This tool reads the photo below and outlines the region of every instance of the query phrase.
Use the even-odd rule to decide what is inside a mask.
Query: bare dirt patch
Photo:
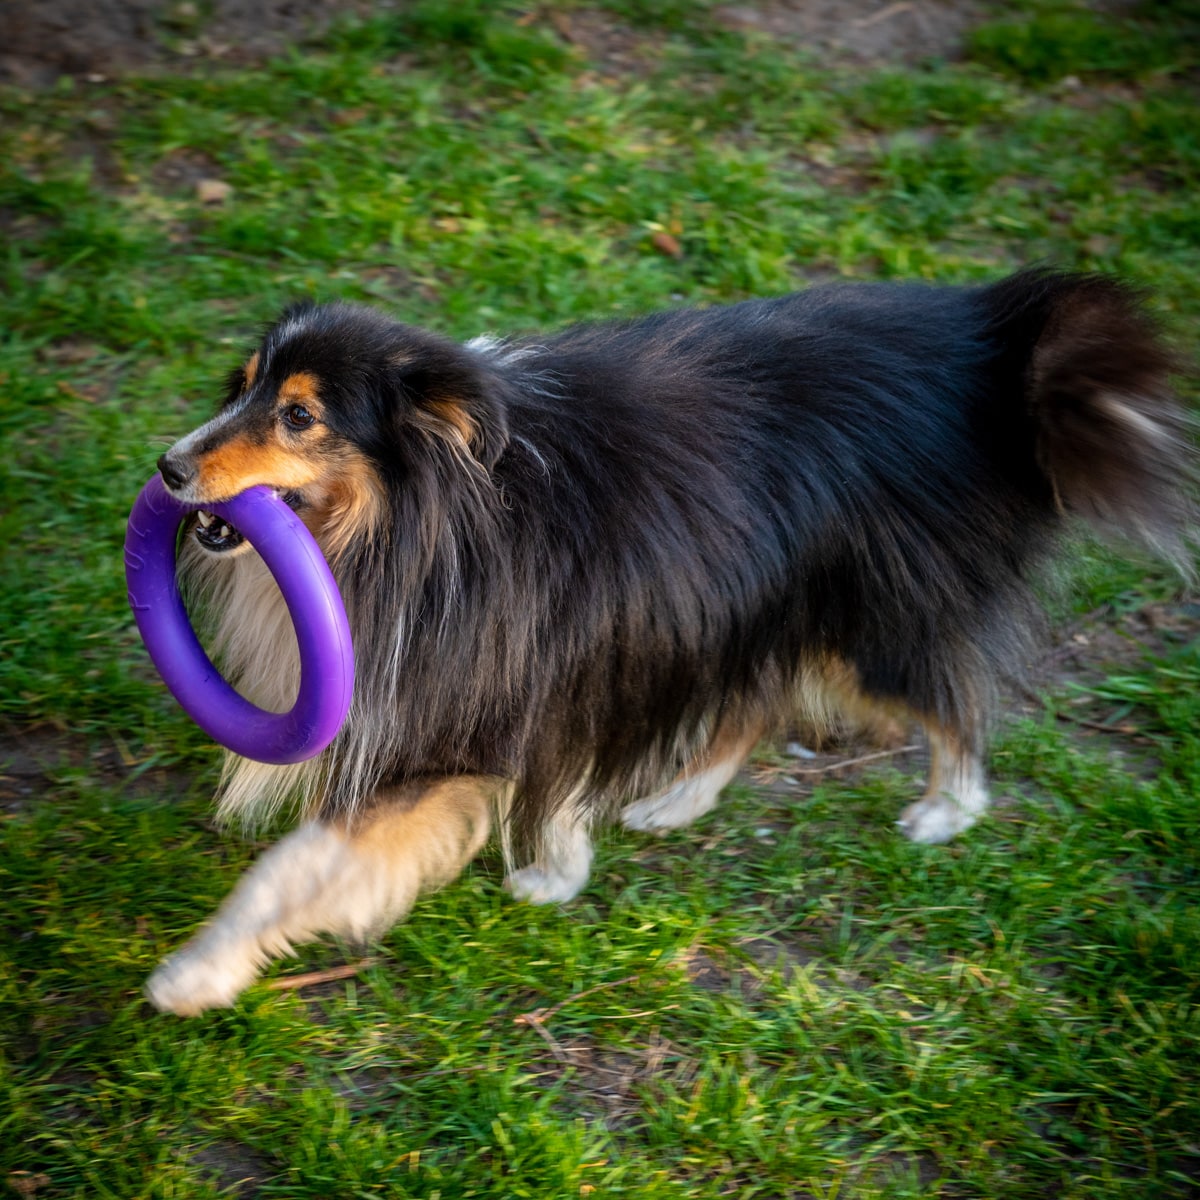
[[[182,764],[155,765],[150,768],[132,756],[128,747],[122,740],[80,735],[44,724],[24,727],[0,719],[0,820],[22,814],[62,793],[64,788],[94,787],[111,788],[129,796],[182,796],[195,784],[195,771]]]
[[[0,29],[5,30],[0,56],[0,79],[27,87],[46,86],[62,75],[108,79],[136,69],[181,69],[208,60],[240,64],[254,63],[321,36],[335,20],[402,8],[403,2],[385,6],[361,0],[170,0],[0,0]],[[771,0],[767,3],[719,5],[713,19],[725,28],[768,36],[804,53],[853,62],[913,62],[959,56],[966,32],[985,14],[983,3],[945,0]],[[525,21],[543,23],[609,74],[640,72],[654,57],[660,34],[653,30],[633,29],[603,11],[586,9],[546,12],[532,6]]]
[[[861,62],[891,61],[911,64],[933,58],[953,59],[960,55],[966,34],[987,12],[983,3],[931,0],[900,0],[881,3],[875,0],[775,0],[769,3],[749,5],[731,4],[716,9],[717,18],[728,27],[766,34],[820,57]]]
[[[581,1110],[591,1117],[603,1121],[608,1128],[616,1129],[635,1119],[643,1104],[641,1092],[648,1087],[662,1087],[666,1082],[682,1089],[695,1077],[696,1061],[686,1048],[676,1044],[652,1028],[643,1046],[635,1051],[621,1050],[599,1044],[591,1038],[577,1037],[554,1043],[554,1053],[539,1059],[544,1073],[550,1079],[569,1078],[570,1105],[573,1112]]]
[[[260,1186],[277,1177],[277,1167],[259,1154],[240,1143],[227,1138],[216,1141],[193,1152],[189,1160],[210,1174],[215,1185],[230,1194],[245,1198],[259,1194]]]
[[[1127,612],[1114,612],[1106,607],[1082,617],[1063,632],[1043,661],[1030,689],[1014,699],[1014,710],[1029,714],[1041,709],[1040,691],[1057,697],[1057,718],[1071,729],[1072,740],[1120,759],[1127,770],[1145,776],[1155,774],[1161,765],[1155,754],[1156,738],[1141,726],[1144,714],[1095,693],[1094,689],[1110,677],[1143,672],[1147,664],[1178,652],[1181,647],[1200,641],[1200,603],[1194,599],[1149,603]]]
[[[4,30],[4,45],[0,52],[0,78],[25,86],[42,86],[62,75],[108,77],[148,66],[179,66],[198,59],[215,59],[242,63],[260,61],[325,29],[336,17],[369,11],[370,5],[333,0],[215,0],[211,3],[181,0],[47,0],[34,4],[25,0],[0,0],[0,29]]]

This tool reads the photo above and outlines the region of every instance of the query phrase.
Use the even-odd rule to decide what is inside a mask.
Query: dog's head
[[[215,417],[177,443],[159,459],[158,468],[169,490],[185,503],[201,505],[227,500],[255,484],[275,488],[324,540],[343,541],[377,524],[387,488],[404,482],[405,475],[438,462],[478,472],[489,471],[504,448],[507,432],[496,386],[483,356],[435,335],[394,322],[364,307],[337,305],[292,307],[268,332],[258,350],[231,376],[227,397]],[[215,554],[240,548],[241,534],[201,510],[194,525],[197,543]]]

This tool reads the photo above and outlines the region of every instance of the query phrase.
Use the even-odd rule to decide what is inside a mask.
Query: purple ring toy
[[[353,689],[354,659],[350,631],[340,593],[319,547],[300,519],[271,489],[255,486],[226,502],[202,505],[186,504],[172,497],[156,474],[140,493],[130,514],[125,543],[125,562],[129,601],[139,630],[156,668],[179,703],[205,732],[239,755],[271,764],[296,763],[316,756],[332,741],[348,714]],[[182,518],[203,507],[236,527],[260,554],[278,584],[295,626],[302,674],[296,703],[290,711],[276,714],[257,707],[240,695],[220,674],[196,637],[178,588],[175,569],[177,533]]]

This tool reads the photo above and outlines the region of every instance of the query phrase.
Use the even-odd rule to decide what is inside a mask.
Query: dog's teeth
[[[197,513],[197,518],[200,525],[207,528],[212,524],[215,518],[213,514],[200,509]]]
[[[224,523],[219,530],[219,535],[223,538],[227,538],[231,536],[232,532],[231,527]]]

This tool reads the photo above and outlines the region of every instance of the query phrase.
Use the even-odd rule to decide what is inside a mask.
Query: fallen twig
[[[616,980],[600,984],[569,996],[556,1004],[517,1015],[513,1019],[513,1023],[527,1025],[542,1037],[558,1061],[569,1065],[572,1061],[570,1056],[557,1041],[546,1026],[545,1022],[568,1004],[597,992],[637,981],[640,977],[636,974]]]
[[[1054,708],[1054,715],[1056,719],[1089,729],[1110,734],[1132,735],[1139,732],[1135,725],[1106,723],[1077,716],[1060,708]],[[1028,689],[1020,689],[1025,699],[1041,708],[1048,707],[1046,700]]]
[[[545,1026],[541,1018],[534,1014],[524,1014],[513,1019],[514,1023],[526,1024],[543,1038],[558,1061],[569,1066],[572,1061],[570,1057]]]
[[[354,963],[349,963],[327,969],[278,978],[267,982],[266,986],[272,990],[296,990],[316,984],[354,977],[370,966],[377,962],[378,958],[367,958]]]
[[[514,1023],[534,1024],[543,1022],[567,1005],[594,993],[637,981],[640,977],[637,973],[614,981],[605,982],[571,995],[549,1007],[536,1009],[513,1018]]]
[[[914,8],[913,4],[907,0],[901,0],[901,2],[894,3],[864,18],[855,19],[853,23],[860,28],[867,28]]]
[[[920,750],[920,745],[913,743],[899,747],[877,751],[828,764],[806,768],[790,768],[786,771],[786,775],[820,775],[847,767],[854,766],[871,761],[915,751]]]
[[[1137,727],[1126,724],[1109,724],[1080,717],[1061,710],[1055,710],[1055,718],[1086,728],[1111,734],[1133,735],[1138,732]]]

